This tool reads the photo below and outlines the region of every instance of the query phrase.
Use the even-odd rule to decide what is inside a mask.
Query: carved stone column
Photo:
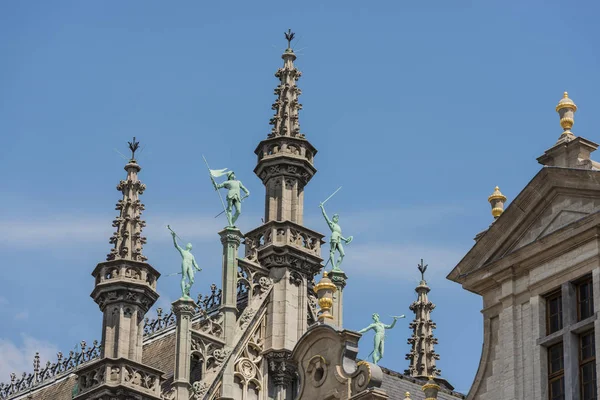
[[[266,354],[266,357],[268,362],[269,376],[275,388],[273,396],[274,400],[284,400],[294,398],[293,385],[296,375],[297,368],[291,357],[291,352],[287,351],[274,351]]]
[[[337,287],[337,291],[333,295],[333,322],[337,327],[342,328],[343,324],[343,291],[346,285],[347,275],[343,271],[339,270],[332,270],[328,275],[333,283]]]
[[[223,256],[222,261],[223,265],[222,272],[222,300],[220,309],[223,313],[224,319],[223,328],[225,341],[229,347],[233,344],[235,326],[237,315],[237,277],[238,263],[237,261],[238,251],[242,238],[242,233],[238,229],[227,227],[219,233],[223,247]]]
[[[237,296],[238,250],[242,239],[242,235],[241,231],[235,228],[227,227],[219,233],[223,247],[222,272],[222,299],[220,310],[223,314],[223,335],[226,343],[226,347],[230,349],[235,345],[234,341],[235,335],[237,315]],[[229,363],[224,366],[222,385],[222,399],[233,399],[233,392],[234,378],[233,363]]]
[[[190,382],[189,381],[190,373],[191,351],[191,334],[192,320],[195,310],[195,305],[194,301],[190,299],[181,298],[172,303],[173,307],[173,311],[177,319],[176,334],[176,352],[173,388],[174,386],[177,400],[185,400],[189,399]]]

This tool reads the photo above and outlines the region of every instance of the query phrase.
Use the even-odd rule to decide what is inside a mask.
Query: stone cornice
[[[599,237],[600,233],[600,213],[595,213],[566,226],[530,244],[525,246],[502,258],[485,265],[462,279],[461,283],[464,288],[475,293],[481,294],[491,286],[495,286],[508,269],[514,266],[518,266],[516,270],[517,274],[523,274],[544,262],[565,253]]]
[[[479,239],[447,277],[451,280],[462,283],[466,280],[466,276],[483,267],[492,259],[500,259],[509,254],[512,247],[535,219],[557,194],[568,193],[586,194],[591,197],[600,197],[600,171],[552,167],[545,167],[534,177],[502,214]],[[547,239],[543,238],[537,241]]]

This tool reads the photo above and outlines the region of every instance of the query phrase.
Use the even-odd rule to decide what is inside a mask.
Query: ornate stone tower
[[[439,356],[434,350],[434,345],[438,343],[437,338],[432,334],[437,325],[431,320],[430,312],[436,307],[431,301],[429,301],[427,295],[430,290],[424,278],[424,274],[427,267],[422,260],[418,267],[421,274],[421,281],[415,290],[417,293],[417,300],[410,305],[410,310],[415,313],[415,319],[409,324],[409,328],[413,330],[412,336],[407,340],[411,347],[411,351],[406,355],[406,359],[410,361],[409,369],[405,370],[405,374],[426,380],[431,376],[436,377],[442,372],[436,366],[436,360],[439,360]]]
[[[289,45],[295,35],[289,31],[286,35],[288,46],[282,55],[283,65],[274,75],[281,81],[275,90],[277,98],[272,107],[275,113],[270,122],[273,127],[267,138],[260,143],[255,151],[259,161],[254,171],[266,187],[264,224],[245,235],[246,258],[257,262],[269,271],[269,276],[274,282],[267,313],[267,323],[264,354],[269,361],[269,397],[278,399],[293,398],[295,369],[290,360],[291,353],[297,341],[308,328],[309,301],[315,304],[314,292],[308,293],[314,277],[321,268],[321,247],[324,236],[303,226],[303,210],[304,188],[316,172],[313,162],[316,150],[300,132],[298,115],[301,105],[298,100],[301,90],[295,85],[301,74],[294,64],[296,56]]]
[[[156,291],[156,283],[160,275],[146,260],[141,251],[146,239],[140,234],[146,223],[140,218],[144,207],[139,198],[146,186],[140,182],[137,175],[141,169],[134,157],[139,144],[135,139],[129,145],[133,155],[125,167],[128,176],[116,186],[124,197],[115,205],[120,214],[112,223],[117,230],[109,241],[115,246],[107,256],[107,261],[99,263],[92,273],[95,279],[95,287],[91,295],[103,313],[102,341],[101,359],[78,371],[78,382],[77,399],[97,399],[106,396],[116,399],[134,398],[143,399],[160,399],[161,372],[155,369],[142,364],[142,348],[144,317],[146,313],[159,297]]]

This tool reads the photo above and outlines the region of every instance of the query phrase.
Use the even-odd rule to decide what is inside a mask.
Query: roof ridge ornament
[[[295,37],[295,33],[290,30],[292,29],[288,29],[288,32],[284,32],[285,37],[288,43],[286,51],[288,50],[293,51],[291,48],[291,42]]]
[[[418,269],[421,273],[421,281],[424,282],[425,282],[424,273],[425,273],[428,266],[427,264],[424,264],[424,260],[422,258],[420,264],[418,264]]]
[[[504,211],[504,205],[507,199],[500,191],[499,187],[496,185],[494,192],[488,197],[488,201],[492,208],[491,213],[496,220]]]
[[[136,141],[136,139],[134,135],[132,142],[128,142],[128,145],[131,152],[131,157],[130,161],[135,162],[135,153],[139,147],[139,141]]]
[[[563,132],[559,138],[558,142],[569,141],[573,140],[576,136],[570,131],[574,123],[574,114],[577,110],[577,107],[573,100],[569,98],[568,93],[566,90],[563,94],[563,97],[555,108],[560,117],[560,124],[563,129]]]
[[[414,314],[414,320],[408,325],[412,333],[407,342],[411,346],[411,350],[406,356],[406,360],[409,360],[409,368],[405,370],[405,374],[415,378],[426,378],[430,376],[439,376],[441,372],[436,366],[436,360],[439,360],[439,354],[435,353],[434,345],[438,344],[438,340],[434,336],[434,329],[436,329],[436,325],[431,318],[431,313],[436,306],[429,300],[427,295],[430,290],[424,278],[428,266],[422,258],[417,267],[421,273],[421,280],[419,284],[415,289],[418,298],[408,307]]]

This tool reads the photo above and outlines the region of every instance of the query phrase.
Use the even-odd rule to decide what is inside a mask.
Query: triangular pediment
[[[521,237],[510,250],[512,252],[560,229],[571,223],[583,218],[592,213],[600,210],[600,199],[564,194],[558,194],[548,206],[542,211],[541,215],[537,216],[532,223]]]
[[[514,200],[500,217],[491,225],[487,231],[479,235],[476,243],[473,247],[448,276],[449,280],[460,281],[461,277],[516,252],[600,211],[600,171],[551,167],[545,167],[536,175]]]

